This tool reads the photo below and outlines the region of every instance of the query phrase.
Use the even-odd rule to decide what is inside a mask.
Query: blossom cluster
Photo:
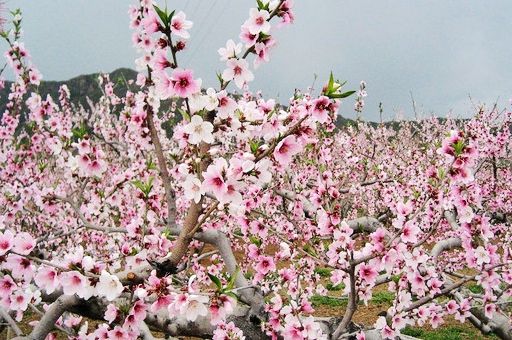
[[[165,11],[149,0],[142,0],[129,9],[134,45],[142,56],[136,60],[137,78],[129,82],[127,93],[118,96],[115,83],[105,74],[97,79],[104,95],[88,108],[73,106],[68,87],[60,87],[58,98],[40,96],[37,90],[41,78],[21,40],[20,14],[15,12],[12,31],[3,36],[9,43],[7,62],[17,72],[0,125],[0,307],[19,322],[29,309],[51,314],[67,301],[89,307],[87,317],[102,321],[93,327],[69,309],[53,316],[59,329],[78,339],[137,339],[156,329],[168,334],[189,334],[193,330],[216,339],[248,339],[251,331],[276,339],[323,339],[365,335],[370,327],[384,338],[395,338],[408,325],[439,327],[447,317],[480,322],[484,330],[500,331],[507,301],[512,295],[512,234],[509,223],[512,212],[511,130],[512,114],[483,108],[471,121],[429,119],[392,125],[359,122],[343,127],[335,127],[344,99],[356,91],[341,92],[344,84],[331,77],[319,93],[296,91],[285,106],[247,88],[258,65],[269,60],[269,52],[275,45],[272,19],[281,18],[279,26],[293,22],[292,0],[258,1],[241,27],[240,43],[230,40],[218,52],[226,68],[219,76],[219,88],[205,88],[192,69],[179,68],[179,53],[187,48],[192,23],[183,11]],[[360,329],[351,322],[357,309],[371,303],[375,288],[384,286],[393,297],[376,322]],[[348,301],[346,311],[331,323],[318,318],[313,299],[335,286],[334,294]],[[357,94],[356,112],[363,108],[367,85],[363,81]],[[480,285],[482,294],[468,292],[468,282]],[[234,95],[228,87],[232,81],[243,93]],[[44,318],[32,326],[36,330],[44,329]]]

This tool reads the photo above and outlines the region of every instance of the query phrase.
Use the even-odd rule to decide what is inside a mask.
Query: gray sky
[[[272,51],[270,63],[262,65],[256,72],[256,81],[250,85],[253,90],[262,89],[266,96],[279,96],[284,103],[295,89],[310,86],[316,73],[319,81],[326,80],[330,71],[343,80],[348,80],[347,88],[356,89],[361,79],[367,81],[369,94],[363,118],[378,121],[378,103],[383,102],[386,118],[393,118],[396,112],[402,112],[405,117],[413,117],[410,91],[416,100],[419,111],[443,116],[453,109],[453,116],[467,116],[472,112],[469,94],[474,102],[492,103],[499,97],[501,106],[507,105],[512,95],[512,43],[512,2],[508,0],[378,0],[316,0],[295,0],[296,23],[276,31],[278,46]],[[64,80],[80,74],[114,70],[119,67],[134,67],[135,51],[132,47],[127,11],[130,0],[7,0],[7,7],[22,7],[24,18],[25,43],[46,80]],[[205,85],[215,85],[215,71],[222,70],[224,65],[219,61],[217,51],[229,38],[238,39],[239,28],[248,15],[248,9],[256,2],[247,0],[168,0],[169,7],[184,10],[194,25],[188,51],[179,56],[180,66],[193,68],[197,77],[201,77]],[[349,118],[354,116],[352,99],[346,102],[341,113]]]

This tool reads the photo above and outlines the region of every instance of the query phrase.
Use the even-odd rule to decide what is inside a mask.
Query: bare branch
[[[23,334],[22,330],[19,328],[17,324],[12,318],[6,310],[2,307],[0,307],[0,317],[6,321],[8,323],[9,327],[11,327],[17,336],[22,336]]]
[[[153,117],[153,111],[152,107],[148,103],[147,120],[148,126],[150,130],[151,140],[154,146],[159,166],[161,178],[164,186],[167,203],[168,213],[168,222],[167,220],[168,227],[173,227],[176,223],[176,212],[175,193],[171,186],[170,176],[167,167],[166,160],[164,156],[162,148],[157,129],[156,129]]]
[[[24,337],[17,337],[13,340],[36,340],[45,339],[48,334],[54,329],[57,321],[63,313],[79,302],[79,298],[74,295],[70,296],[66,296],[62,295],[54,302],[50,306],[33,330],[28,336]]]
[[[452,238],[447,239],[437,242],[431,251],[431,255],[435,260],[442,252],[447,251],[456,248],[458,248],[462,246],[462,242],[460,238],[456,237],[452,237]]]

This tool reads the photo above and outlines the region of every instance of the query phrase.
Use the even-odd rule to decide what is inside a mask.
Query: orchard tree
[[[104,96],[87,107],[72,104],[68,87],[60,87],[58,99],[38,94],[41,77],[21,39],[21,12],[13,11],[12,27],[1,33],[9,47],[4,57],[16,75],[0,125],[0,316],[17,339],[55,339],[60,332],[73,339],[153,339],[157,336],[190,336],[218,339],[394,339],[409,325],[439,327],[449,316],[504,339],[511,339],[512,251],[512,144],[510,111],[481,106],[471,120],[438,119],[375,125],[360,122],[338,129],[334,124],[343,99],[353,94],[331,75],[321,90],[296,91],[285,106],[247,89],[254,76],[254,70],[267,61],[275,44],[274,30],[294,21],[292,0],[258,1],[241,27],[240,37],[217,50],[225,69],[218,74],[219,87],[203,89],[201,79],[191,70],[180,67],[179,56],[187,47],[192,23],[182,11],[164,9],[150,0],[142,0],[129,10],[134,44],[141,55],[135,62],[139,74],[123,96],[115,95],[115,84],[104,74],[98,80]],[[342,286],[339,297],[348,299],[347,307],[329,318],[315,317],[312,296],[325,293],[327,284]],[[363,325],[352,321],[380,285],[394,294],[391,307]],[[361,112],[366,94],[364,81],[356,95],[355,110]],[[30,330],[25,332],[17,325],[31,316]],[[478,294],[468,289],[471,282],[482,287]],[[331,273],[327,281],[319,275],[320,268]],[[172,131],[162,128],[173,122]]]

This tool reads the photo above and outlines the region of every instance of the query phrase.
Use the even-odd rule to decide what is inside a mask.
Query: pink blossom
[[[132,339],[132,338],[128,332],[119,326],[116,326],[114,329],[108,332],[108,339],[117,340],[128,340]]]
[[[159,21],[157,13],[152,9],[145,15],[141,22],[147,34],[151,34],[156,33],[159,29]]]
[[[300,324],[296,325],[287,323],[284,330],[284,336],[286,339],[293,340],[302,340],[305,338],[302,336],[302,332],[300,328]]]
[[[35,267],[33,263],[28,259],[24,257],[16,255],[11,253],[7,256],[7,260],[4,265],[6,269],[10,270],[13,278],[18,279],[22,279],[30,281],[34,274]]]
[[[171,77],[174,93],[179,96],[183,98],[189,97],[191,95],[200,91],[201,83],[202,83],[200,79],[193,79],[193,71],[189,70],[179,69],[175,69],[172,73]]]
[[[194,202],[199,203],[200,200],[204,192],[202,188],[202,184],[201,182],[196,176],[192,175],[188,175],[185,180],[183,184],[184,193],[185,197],[189,200],[194,200]]]
[[[226,173],[228,165],[224,158],[220,158],[215,160],[213,164],[209,165],[206,172],[203,172],[203,176],[204,180],[202,184],[202,189],[206,192],[212,192],[216,197],[220,199],[224,194],[227,190],[227,185],[226,185],[224,177]]]
[[[237,105],[235,101],[231,98],[230,98],[225,90],[224,90],[217,93],[217,97],[219,102],[218,109],[218,117],[222,119],[226,119],[233,114],[237,107]]]
[[[120,295],[124,289],[123,285],[122,285],[117,276],[111,274],[104,270],[101,273],[99,281],[96,286],[96,290],[98,295],[105,297],[108,301],[112,301],[116,299]]]
[[[173,301],[173,300],[172,296],[168,295],[164,295],[166,296],[159,296],[156,300],[150,307],[150,311],[153,313],[157,312],[162,309],[167,307],[170,306]]]
[[[208,314],[208,310],[205,304],[209,303],[209,297],[202,295],[189,295],[185,303],[181,306],[180,310],[181,314],[185,316],[188,321],[195,321],[198,317],[202,316],[206,316]]]
[[[446,309],[449,315],[450,314],[454,314],[457,310],[459,306],[458,305],[454,300],[450,300],[446,305]]]
[[[490,263],[490,257],[488,252],[484,247],[480,246],[476,248],[474,252],[474,257],[476,258],[476,262],[478,266],[482,266],[484,264]]]
[[[40,80],[41,82],[42,77],[41,73],[36,69],[32,68],[31,70],[30,68],[29,75],[30,83],[37,86],[40,85]]]
[[[331,104],[330,99],[324,96],[321,96],[320,98],[313,100],[312,105],[312,109],[311,113],[314,121],[316,122],[323,123],[321,124],[326,123],[329,119],[329,108]]]
[[[80,297],[86,299],[90,298],[93,294],[93,290],[89,283],[88,279],[83,275],[77,271],[68,271],[70,272],[65,272],[60,275],[63,291],[65,295],[71,295],[76,294]]]
[[[111,304],[108,305],[105,312],[104,319],[110,323],[112,323],[117,317],[119,312],[115,305],[111,303]]]
[[[57,271],[53,268],[49,267],[40,267],[37,273],[34,278],[36,284],[41,288],[45,290],[47,294],[50,294],[56,290],[59,286],[59,279]]]
[[[231,39],[227,41],[226,46],[225,48],[220,48],[218,51],[219,55],[221,56],[220,60],[222,61],[226,61],[232,58],[236,58],[238,54],[240,54],[242,50],[242,46],[240,43],[236,44],[235,43],[232,39]]]
[[[222,79],[225,81],[229,81],[234,80],[234,81],[238,88],[243,88],[244,84],[253,80],[254,80],[254,75],[249,69],[247,61],[244,59],[238,59],[232,58],[227,61],[227,67],[222,74]]]
[[[272,257],[266,256],[261,256],[257,259],[257,263],[255,268],[259,274],[264,275],[265,275],[270,272],[275,270],[276,268]]]
[[[147,307],[142,300],[137,300],[133,305],[133,306],[130,313],[134,316],[136,321],[138,322],[142,321],[146,318],[147,312],[146,313]]]
[[[407,221],[404,225],[402,229],[400,237],[403,242],[406,243],[413,243],[417,242],[417,235],[422,231],[411,221]]]
[[[186,20],[186,16],[184,12],[180,11],[173,15],[170,25],[171,27],[171,32],[175,35],[184,39],[186,39],[190,38],[190,35],[188,31],[186,31],[193,27],[193,23],[190,21]]]
[[[241,32],[239,36],[242,42],[244,42],[247,48],[254,45],[257,41],[259,35],[257,34],[252,34],[247,26],[243,25],[241,28]]]
[[[203,121],[202,117],[198,115],[194,115],[191,119],[190,123],[184,126],[183,131],[189,135],[188,142],[191,144],[198,144],[204,142],[210,144],[214,142],[214,138],[212,133],[214,128],[212,124],[207,121]]]
[[[156,71],[154,72],[160,73],[164,71],[164,70],[172,65],[167,56],[167,54],[166,50],[162,49],[157,49],[154,53],[152,63],[151,61],[152,68]]]
[[[3,299],[7,296],[9,296],[16,287],[16,285],[12,278],[8,275],[4,275],[4,276],[0,278],[0,295]]]
[[[258,68],[261,63],[265,62],[269,62],[269,52],[270,48],[274,45],[275,41],[271,39],[271,40],[264,43],[256,43],[255,46],[255,53],[257,57],[255,58],[254,63],[254,69]]]
[[[10,304],[10,308],[11,310],[24,311],[28,308],[28,305],[32,297],[29,291],[16,290],[11,296],[10,299],[11,303]]]
[[[301,147],[294,135],[291,135],[286,137],[278,143],[273,153],[275,160],[283,166],[287,166],[292,160],[293,156],[301,151]]]
[[[413,210],[413,206],[412,201],[407,201],[406,203],[400,202],[396,205],[396,208],[398,216],[402,218],[410,214]]]
[[[5,254],[13,247],[14,241],[14,237],[13,233],[9,230],[6,230],[4,233],[0,234],[0,256]]]
[[[265,33],[265,34],[269,32],[271,27],[269,22],[267,21],[271,15],[265,10],[259,10],[255,8],[251,8],[249,13],[250,17],[243,25],[247,28],[250,33],[256,35],[260,33]]]
[[[225,189],[221,196],[219,197],[219,201],[222,203],[230,203],[236,205],[240,205],[242,202],[242,196],[239,190],[240,185],[239,184],[236,180],[232,179],[228,179],[225,183]]]
[[[373,284],[378,274],[377,270],[371,266],[366,264],[362,264],[359,268],[359,274],[361,278],[369,284]]]

